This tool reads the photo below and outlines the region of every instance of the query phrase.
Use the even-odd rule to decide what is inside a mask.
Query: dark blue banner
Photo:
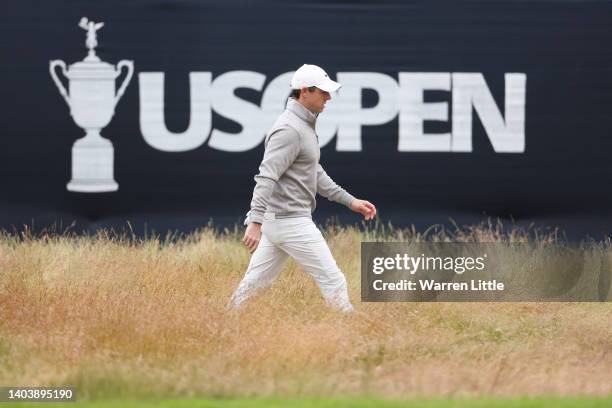
[[[450,217],[470,223],[488,216],[559,225],[580,234],[599,236],[610,231],[612,168],[609,157],[612,146],[612,52],[607,40],[612,29],[612,3],[605,1],[186,1],[22,1],[7,1],[0,16],[0,51],[4,57],[0,69],[0,116],[3,126],[0,162],[3,192],[0,202],[0,224],[4,228],[74,224],[76,230],[125,225],[127,219],[137,228],[192,230],[212,220],[220,224],[241,221],[248,208],[267,130],[285,106],[292,72],[304,63],[317,64],[343,85],[318,120],[317,131],[322,149],[321,162],[330,176],[353,195],[375,202],[383,219],[397,225],[442,223]],[[357,216],[320,198],[318,220],[337,214],[350,223],[358,220]]]

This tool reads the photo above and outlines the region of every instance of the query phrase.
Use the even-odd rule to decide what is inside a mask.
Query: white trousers
[[[348,297],[347,285],[345,277],[338,267],[321,233],[310,217],[282,218],[276,219],[272,213],[265,213],[262,228],[262,236],[257,248],[252,256],[246,273],[232,297],[230,301],[230,307],[238,308],[249,298],[262,289],[270,286],[280,273],[290,255],[307,273],[313,277],[326,301],[331,307],[344,311],[352,311],[353,309]]]

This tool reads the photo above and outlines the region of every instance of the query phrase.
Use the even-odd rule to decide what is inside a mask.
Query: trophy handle
[[[117,104],[123,95],[132,77],[134,68],[133,61],[121,60],[117,65],[117,75],[121,74],[122,67],[126,66],[128,70],[126,76],[122,84],[117,92],[115,99],[115,104]]]
[[[50,63],[50,74],[60,93],[70,108],[70,99],[68,93],[62,83],[59,79],[56,73],[56,67],[61,67],[63,75],[67,78],[67,70],[65,62],[61,60],[51,60]]]

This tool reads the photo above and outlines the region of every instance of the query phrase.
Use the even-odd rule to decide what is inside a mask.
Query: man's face
[[[323,111],[325,107],[326,102],[331,99],[330,93],[315,87],[313,91],[311,91],[307,88],[302,88],[300,96],[304,106],[311,111],[315,113],[319,113]]]

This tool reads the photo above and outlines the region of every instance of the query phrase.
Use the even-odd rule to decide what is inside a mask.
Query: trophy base
[[[94,193],[107,192],[112,192],[117,191],[119,186],[116,182],[112,181],[84,180],[74,180],[67,183],[67,190],[74,192]]]
[[[111,142],[101,137],[98,130],[94,129],[89,129],[85,137],[76,141],[72,149],[72,175],[71,180],[67,185],[68,191],[90,193],[112,192],[118,190],[118,184],[115,182],[113,174],[114,150]]]

